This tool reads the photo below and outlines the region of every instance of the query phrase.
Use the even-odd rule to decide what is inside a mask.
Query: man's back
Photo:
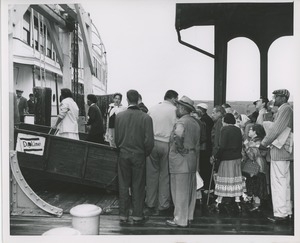
[[[151,117],[143,112],[136,106],[131,106],[125,111],[121,112],[116,116],[115,129],[115,140],[117,147],[122,152],[126,152],[134,154],[144,154],[147,156],[149,155],[154,145],[153,126]]]
[[[167,101],[163,101],[163,102],[156,105],[150,108],[148,112],[153,121],[154,135],[156,140],[162,141],[165,142],[169,142],[170,135],[172,131],[174,125],[177,119],[176,116],[176,108],[171,102]]]

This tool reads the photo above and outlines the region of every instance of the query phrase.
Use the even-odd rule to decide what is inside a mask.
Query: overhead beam
[[[40,4],[42,5],[31,5],[32,8],[36,11],[42,15],[47,19],[50,21],[48,22],[53,22],[61,28],[64,29],[68,29],[68,26],[65,19],[61,16],[55,12],[47,5],[46,5]]]
[[[68,4],[59,4],[61,8],[63,8],[73,20],[77,20],[77,13],[71,8],[70,8]]]
[[[58,30],[56,26],[55,26],[53,22],[50,21],[50,23],[46,18],[45,21],[47,27],[49,31],[50,37],[52,41],[54,48],[56,52],[56,55],[58,59],[61,69],[63,69],[63,62],[64,64],[63,55],[63,51],[60,42],[59,43]]]
[[[93,74],[94,73],[93,66],[92,53],[92,49],[91,38],[89,38],[88,33],[88,31],[86,27],[86,24],[83,18],[82,9],[80,5],[79,4],[75,4],[75,8],[77,13],[78,20],[82,35],[84,46],[87,57],[87,58],[91,73]]]

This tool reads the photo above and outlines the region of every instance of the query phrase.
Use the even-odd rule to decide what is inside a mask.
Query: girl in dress
[[[253,199],[253,206],[249,211],[258,211],[260,207],[262,199],[267,199],[268,195],[267,186],[266,176],[267,168],[267,163],[265,157],[267,152],[261,152],[258,148],[262,140],[265,136],[265,131],[262,125],[258,124],[254,124],[250,129],[248,135],[250,138],[250,140],[245,140],[244,145],[245,158],[242,164],[242,172],[246,179],[246,186],[248,198]]]

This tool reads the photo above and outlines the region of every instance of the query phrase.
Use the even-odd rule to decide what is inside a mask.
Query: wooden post
[[[226,35],[226,31],[222,25],[221,23],[216,23],[215,28],[215,59],[214,80],[214,105],[220,105],[226,102],[226,88],[227,62],[227,43],[225,35]]]
[[[268,97],[268,48],[260,48],[260,95],[264,97]]]

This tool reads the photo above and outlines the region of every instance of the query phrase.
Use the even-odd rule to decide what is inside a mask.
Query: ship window
[[[38,41],[35,41],[35,49],[38,50]]]
[[[47,48],[47,57],[51,58],[51,53],[52,53],[51,49]]]
[[[29,46],[30,42],[30,30],[29,32],[30,26],[29,28],[30,24],[30,12],[27,11],[24,15],[23,18],[23,39]]]
[[[28,29],[27,31],[27,29],[23,27],[23,39],[29,46],[30,42],[30,33]]]
[[[34,27],[37,28],[38,28],[38,20],[36,16],[34,16]]]

